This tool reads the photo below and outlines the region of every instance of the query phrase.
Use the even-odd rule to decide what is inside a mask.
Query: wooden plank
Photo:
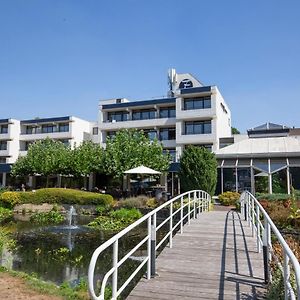
[[[128,300],[151,299],[234,299],[263,299],[265,290],[263,278],[263,255],[256,252],[256,238],[252,236],[251,228],[245,221],[241,220],[241,216],[233,211],[214,211],[201,214],[198,219],[191,220],[191,225],[185,225],[183,234],[178,234],[173,238],[173,249],[166,247],[158,257],[156,263],[158,276],[150,280],[142,279],[128,296]]]

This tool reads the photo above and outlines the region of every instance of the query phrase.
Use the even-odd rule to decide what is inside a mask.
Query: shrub
[[[110,212],[110,214],[109,215],[114,219],[120,220],[125,223],[131,223],[142,217],[142,213],[137,209],[135,208],[129,209],[121,208],[121,209]]]
[[[108,230],[115,231],[120,230],[126,227],[141,217],[142,217],[142,213],[137,209],[133,208],[131,209],[121,208],[121,209],[114,211],[112,211],[106,215],[103,215],[96,218],[91,222],[87,226],[94,227],[104,230]]]
[[[5,222],[11,218],[13,214],[11,210],[9,209],[5,209],[7,208],[0,207],[0,223],[4,223]]]
[[[19,192],[8,191],[1,194],[0,195],[0,205],[4,207],[11,208],[12,208],[16,205],[21,203],[21,201],[20,192]]]
[[[4,227],[0,227],[0,251],[1,253],[4,247],[5,247],[11,250],[15,248],[15,239],[14,241],[11,237],[11,235],[8,229]]]
[[[30,218],[30,221],[34,223],[43,224],[58,224],[64,221],[64,216],[58,212],[54,210],[53,210],[49,212],[42,212],[33,214]]]
[[[154,209],[155,208],[158,206],[158,200],[157,202],[156,198],[149,198],[146,203],[147,207],[150,208]]]
[[[113,199],[111,195],[105,194],[101,194],[76,190],[71,189],[57,188],[46,188],[34,191],[28,192],[5,192],[0,195],[0,205],[11,208],[17,204],[29,203],[36,204],[48,203],[71,204],[77,204],[82,205],[86,204],[103,205],[113,205]]]
[[[118,202],[118,206],[120,207],[127,208],[145,208],[147,205],[148,198],[145,196],[139,196],[137,197],[133,197],[127,198]]]
[[[291,195],[278,193],[272,194],[257,193],[256,196],[257,199],[260,200],[277,201],[287,200],[291,198]],[[297,196],[297,193],[296,196],[298,199],[300,199],[299,195]]]
[[[236,205],[236,203],[239,199],[240,198],[240,194],[236,192],[227,191],[219,195],[219,200],[223,206],[224,205],[227,206]]]

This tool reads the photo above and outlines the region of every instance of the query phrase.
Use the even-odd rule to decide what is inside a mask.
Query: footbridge
[[[210,195],[204,191],[194,190],[182,194],[170,200],[147,214],[114,236],[96,249],[92,257],[89,268],[89,291],[92,299],[127,299],[131,300],[152,299],[265,299],[266,287],[272,282],[271,269],[277,268],[281,271],[284,294],[284,299],[300,299],[300,269],[298,261],[279,231],[263,208],[251,193],[245,191],[240,197],[241,212],[217,206],[212,210]],[[144,234],[138,242],[121,256],[119,244],[123,237],[136,231],[139,226],[143,228]],[[104,273],[96,266],[105,251],[112,251],[112,260],[110,269]],[[120,276],[122,267],[134,258],[138,261],[126,273],[125,279]],[[281,251],[272,251],[274,242]]]

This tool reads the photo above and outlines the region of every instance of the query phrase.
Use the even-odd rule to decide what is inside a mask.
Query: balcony
[[[116,130],[125,129],[135,128],[140,129],[159,126],[166,126],[173,125],[173,127],[176,123],[176,118],[152,118],[154,119],[136,120],[131,120],[116,122],[104,122],[100,124],[99,125],[100,130],[107,130],[112,131]]]
[[[44,139],[48,137],[52,139],[70,139],[72,138],[71,133],[70,131],[66,132],[62,132],[56,131],[57,132],[41,133],[43,132],[27,133],[22,133],[20,136],[20,141],[27,141],[36,140],[40,140]]]

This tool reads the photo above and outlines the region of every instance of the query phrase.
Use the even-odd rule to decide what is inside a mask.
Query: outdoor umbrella
[[[128,170],[123,173],[128,174],[161,174],[161,172],[154,170],[150,168],[146,167],[142,165],[141,166]]]
[[[128,174],[141,174],[142,176],[142,181],[143,179],[143,174],[161,174],[161,172],[154,170],[145,166],[141,165],[141,166],[128,170],[123,173]]]

